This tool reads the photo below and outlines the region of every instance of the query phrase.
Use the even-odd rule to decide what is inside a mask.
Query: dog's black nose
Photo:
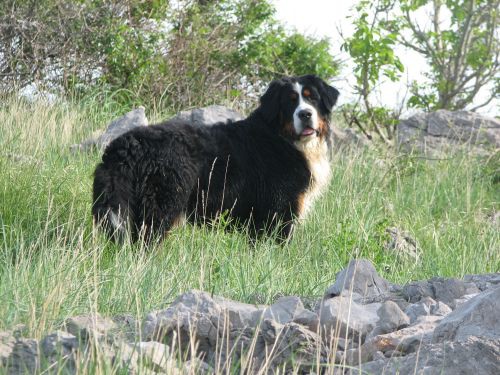
[[[307,120],[311,119],[312,115],[312,111],[307,109],[299,111],[298,116],[301,120]]]

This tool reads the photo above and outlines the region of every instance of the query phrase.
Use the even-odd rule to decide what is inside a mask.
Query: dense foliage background
[[[51,90],[58,90],[68,94],[88,94],[97,90],[113,95],[114,99],[123,103],[153,103],[173,110],[225,100],[237,100],[240,106],[245,104],[245,98],[261,90],[275,76],[315,73],[327,79],[338,74],[339,64],[329,52],[329,42],[287,31],[274,19],[274,10],[268,2],[257,0],[185,1],[178,2],[133,0],[121,1],[93,0],[70,1],[66,0],[5,0],[0,7],[0,89],[7,91],[35,83]]]

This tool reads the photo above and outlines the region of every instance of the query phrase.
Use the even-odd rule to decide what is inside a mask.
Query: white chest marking
[[[311,209],[315,200],[322,194],[328,185],[330,180],[331,174],[330,164],[328,156],[328,149],[326,141],[316,138],[307,142],[301,142],[299,141],[295,143],[296,147],[302,152],[306,158],[311,174],[311,181],[303,197],[302,206],[299,212],[299,219],[303,219]]]

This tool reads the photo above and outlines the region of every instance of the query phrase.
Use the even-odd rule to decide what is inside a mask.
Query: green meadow
[[[341,151],[332,156],[332,180],[327,191],[303,223],[299,225],[291,242],[281,247],[271,237],[251,245],[244,233],[227,233],[224,220],[211,227],[196,227],[189,225],[174,229],[165,241],[146,248],[139,244],[115,245],[93,228],[90,212],[93,171],[100,158],[99,152],[70,153],[70,145],[86,138],[125,110],[88,102],[57,104],[31,103],[7,96],[0,103],[0,329],[5,330],[17,324],[26,324],[27,337],[39,338],[59,328],[66,317],[96,311],[107,316],[129,313],[140,318],[149,311],[165,307],[179,294],[190,289],[198,289],[247,303],[272,303],[278,296],[291,295],[310,297],[320,296],[350,259],[360,257],[371,260],[381,275],[392,282],[399,283],[436,276],[461,277],[466,274],[500,272],[499,229],[490,216],[500,209],[500,175],[498,158],[481,158],[464,155],[430,160],[416,156],[401,156],[390,150],[377,149]],[[420,246],[421,255],[418,260],[385,250],[388,227],[397,227],[410,233]],[[154,120],[169,116],[161,113],[147,114]]]

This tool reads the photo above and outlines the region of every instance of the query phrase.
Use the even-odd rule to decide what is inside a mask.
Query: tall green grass
[[[433,161],[378,152],[345,152],[333,156],[333,178],[328,190],[304,222],[298,228],[292,241],[283,248],[270,239],[251,245],[243,233],[226,233],[223,223],[213,228],[186,226],[173,230],[165,241],[147,249],[138,244],[119,246],[110,243],[92,228],[90,213],[92,174],[99,157],[98,152],[71,154],[69,147],[103,126],[117,114],[109,108],[88,103],[55,104],[29,103],[13,98],[4,98],[0,112],[0,330],[22,322],[28,326],[28,335],[38,338],[59,326],[65,317],[95,311],[108,315],[131,313],[139,317],[150,310],[165,307],[179,293],[194,288],[246,302],[270,303],[279,295],[320,296],[341,268],[353,257],[364,257],[372,260],[380,273],[389,280],[399,283],[436,276],[460,277],[468,273],[500,272],[499,231],[487,216],[499,208],[498,172],[490,162],[465,156]],[[421,246],[422,255],[418,261],[397,256],[384,250],[384,244],[388,239],[384,229],[394,225],[410,232]]]

